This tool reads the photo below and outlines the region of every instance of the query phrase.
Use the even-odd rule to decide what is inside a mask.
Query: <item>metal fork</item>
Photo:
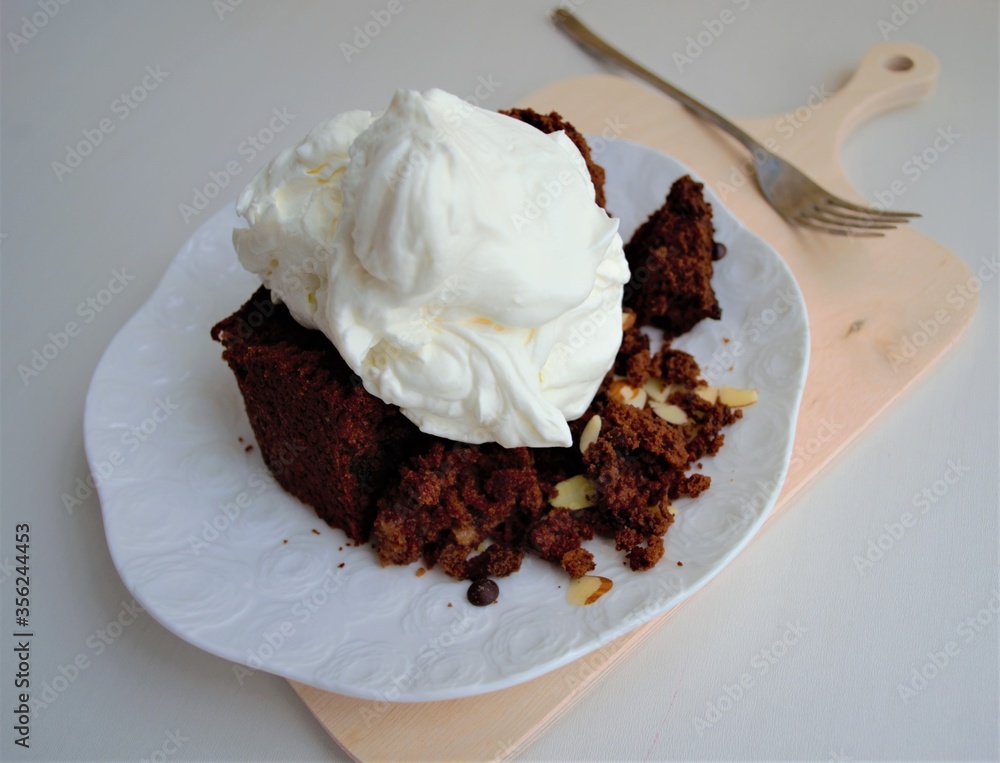
[[[894,229],[897,225],[907,223],[909,218],[920,217],[919,213],[882,210],[853,203],[828,192],[793,165],[770,151],[739,127],[715,111],[661,78],[602,39],[564,8],[557,8],[550,13],[553,23],[588,52],[618,64],[678,101],[699,116],[716,125],[744,145],[752,155],[760,188],[766,199],[786,220],[802,226],[837,235],[872,237],[885,235],[880,231]]]

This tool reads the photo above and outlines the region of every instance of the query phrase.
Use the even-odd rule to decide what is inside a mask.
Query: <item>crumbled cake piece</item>
[[[531,547],[544,559],[561,564],[568,553],[580,548],[581,542],[593,538],[593,528],[585,519],[576,517],[566,509],[554,508],[535,522],[527,534],[527,540]]]
[[[487,575],[500,577],[518,570],[521,560],[516,543],[489,547],[467,565],[467,556],[489,536],[505,544],[503,524],[522,518],[521,525],[530,523],[548,508],[529,448],[505,449],[495,445],[476,446],[446,441],[426,436],[427,452],[415,456],[400,471],[400,478],[380,499],[374,525],[373,544],[383,564],[406,564],[422,558],[429,564],[439,563],[448,573],[460,578]]]
[[[564,570],[569,574],[571,578],[578,578],[595,569],[596,565],[594,561],[593,555],[589,550],[579,547],[566,552],[561,558],[560,563]]]
[[[651,569],[664,555],[663,536],[673,521],[672,501],[681,496],[696,497],[711,486],[708,476],[687,472],[699,459],[717,452],[725,440],[722,431],[743,413],[694,393],[703,384],[696,359],[667,345],[654,354],[642,325],[659,325],[669,337],[687,330],[703,317],[720,317],[711,285],[712,214],[698,184],[685,177],[675,183],[663,208],[654,213],[625,248],[631,262],[657,263],[646,278],[637,278],[634,263],[622,343],[614,364],[586,413],[569,425],[575,444],[594,415],[602,417],[597,437],[585,448],[513,448],[452,442],[422,433],[397,410],[368,393],[322,332],[305,329],[262,288],[238,311],[211,330],[236,377],[264,460],[281,486],[314,509],[330,525],[342,528],[357,545],[370,539],[382,565],[422,562],[428,567],[436,565],[452,577],[482,582],[518,571],[527,551],[562,567],[571,578],[578,579],[596,568],[592,552],[582,546],[596,535],[611,538],[633,571]],[[621,396],[622,383],[635,392],[651,381],[671,385],[667,402],[683,411],[682,424],[670,424],[647,406],[631,404]],[[547,132],[562,129],[581,147],[603,205],[603,170],[593,164],[582,136],[557,115],[514,109],[507,113]],[[580,474],[597,487],[592,506],[574,510],[551,507],[556,484]]]
[[[625,305],[635,311],[638,325],[651,325],[662,329],[667,339],[684,334],[704,318],[720,319],[721,311],[711,285],[714,246],[711,204],[703,196],[703,186],[685,175],[673,183],[664,205],[656,211],[641,225],[624,249],[633,276],[626,288]]]
[[[524,550],[520,548],[513,548],[497,544],[490,546],[481,553],[472,557],[467,561],[466,572],[468,578],[474,580],[482,579],[489,576],[496,577],[505,577],[519,570],[524,556]]]

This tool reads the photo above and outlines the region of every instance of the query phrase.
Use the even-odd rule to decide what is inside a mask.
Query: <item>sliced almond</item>
[[[658,378],[650,378],[644,383],[643,388],[646,391],[649,398],[661,403],[666,402],[670,395],[679,388],[678,385],[668,384],[663,380]]]
[[[623,381],[618,380],[613,382],[609,390],[611,396],[616,397],[629,405],[640,409],[644,407],[646,403],[648,395],[644,389],[632,387]]]
[[[677,405],[652,401],[649,405],[656,415],[671,424],[680,425],[686,424],[689,419],[685,411]]]
[[[594,603],[613,587],[613,581],[605,577],[586,575],[572,580],[567,589],[566,600],[571,604],[577,606],[585,606]]]
[[[624,311],[623,314],[622,323],[622,327],[623,331],[626,331],[635,325],[636,319],[636,313],[629,311]]]
[[[671,516],[676,516],[676,510],[673,504],[668,504],[666,508],[666,512]]]
[[[632,406],[639,409],[643,408],[646,404],[648,396],[645,390],[639,388],[631,400],[626,401]]]
[[[722,404],[731,407],[742,407],[754,404],[757,400],[757,389],[740,389],[727,386],[723,386],[719,393],[719,399]]]
[[[596,505],[597,495],[597,489],[593,482],[584,475],[578,475],[555,484],[556,494],[550,501],[550,505],[557,508],[564,508],[570,510],[576,510],[590,507]]]
[[[693,390],[694,394],[695,394],[707,402],[714,405],[718,401],[719,392],[718,388],[706,385],[702,385]]]
[[[581,433],[579,445],[581,453],[585,453],[588,448],[598,439],[602,425],[602,421],[600,415],[594,415],[588,422]]]

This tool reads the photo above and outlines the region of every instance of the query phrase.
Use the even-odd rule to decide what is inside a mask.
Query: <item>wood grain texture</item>
[[[766,203],[754,184],[745,151],[726,136],[696,118],[674,102],[635,82],[611,76],[587,76],[557,83],[523,99],[522,104],[541,111],[556,110],[587,134],[626,138],[662,151],[688,165],[750,229],[772,244],[792,268],[805,297],[811,329],[811,363],[799,417],[791,466],[780,497],[764,529],[786,511],[794,497],[955,343],[975,312],[976,299],[959,291],[971,276],[964,263],[942,246],[906,226],[880,239],[848,238],[792,228]],[[508,758],[529,743],[603,675],[679,610],[674,610],[571,664],[522,685],[478,697],[433,703],[395,704],[356,700],[293,683],[295,689],[338,744],[359,760],[491,760]],[[865,203],[846,178],[839,162],[840,143],[853,127],[883,111],[909,104],[933,91],[939,67],[933,55],[917,46],[896,42],[875,46],[866,54],[853,78],[831,98],[816,92],[797,112],[738,121],[743,128],[771,149],[794,162],[832,192]]]

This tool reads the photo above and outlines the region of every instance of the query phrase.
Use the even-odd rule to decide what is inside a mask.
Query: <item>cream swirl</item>
[[[506,447],[570,445],[568,422],[584,413],[621,344],[621,292],[629,274],[616,221],[596,205],[594,188],[580,151],[564,133],[545,134],[519,120],[471,106],[442,91],[398,91],[383,116],[351,111],[315,128],[298,147],[283,152],[255,177],[239,199],[238,210],[251,227],[233,232],[242,265],[256,273],[302,324],[323,330],[372,394],[396,406],[425,432],[464,442],[497,442]]]

